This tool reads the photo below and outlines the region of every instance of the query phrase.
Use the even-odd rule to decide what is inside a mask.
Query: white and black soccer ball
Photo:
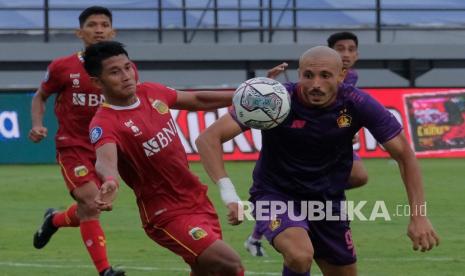
[[[233,99],[233,104],[238,121],[251,128],[266,130],[275,127],[284,121],[290,112],[290,97],[285,87],[279,82],[270,78],[258,77],[243,82],[236,90]]]

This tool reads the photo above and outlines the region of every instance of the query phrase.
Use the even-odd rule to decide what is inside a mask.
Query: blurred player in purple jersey
[[[356,71],[353,67],[358,59],[358,39],[356,35],[350,32],[339,32],[331,35],[327,40],[328,47],[332,48],[340,54],[342,61],[345,75],[343,83],[346,85],[356,86],[358,75]],[[368,174],[359,155],[354,150],[353,155],[353,164],[347,188],[348,189],[360,187],[364,185],[368,182]],[[267,256],[260,241],[263,235],[256,226],[253,231],[249,236],[244,243],[244,246],[252,256]],[[275,78],[286,70],[288,66],[288,63],[283,63],[267,71],[267,77]],[[358,141],[358,132],[354,137],[354,143]]]
[[[352,138],[361,127],[366,127],[397,162],[407,194],[411,209],[416,210],[425,204],[422,179],[418,163],[399,123],[391,113],[369,95],[353,86],[342,84],[344,77],[343,65],[340,55],[334,50],[325,46],[318,46],[310,49],[301,56],[299,62],[299,83],[285,83],[292,100],[290,114],[282,124],[272,129],[262,131],[262,148],[253,173],[253,184],[250,190],[250,201],[256,206],[264,202],[284,202],[296,206],[292,212],[302,214],[305,210],[299,208],[299,203],[308,201],[323,202],[326,211],[330,210],[334,214],[341,214],[342,210],[341,201],[345,200],[345,194],[353,164]],[[294,219],[288,208],[286,212],[256,221],[257,226],[276,250],[283,256],[284,266],[282,275],[308,275],[314,259],[324,275],[347,276],[356,275],[356,256],[348,220],[343,217],[336,220],[327,219],[315,220],[308,216],[302,220]],[[234,186],[225,171],[221,145],[247,129],[236,120],[234,111],[231,110],[208,128],[200,135],[196,142],[204,167],[213,181],[227,188],[232,197],[236,197]],[[408,233],[415,250],[427,251],[439,244],[439,239],[427,216],[414,213],[410,218]],[[238,211],[234,212],[230,210],[230,224],[239,224]]]

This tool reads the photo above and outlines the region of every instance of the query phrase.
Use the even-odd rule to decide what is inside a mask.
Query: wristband
[[[113,181],[116,185],[118,189],[119,187],[119,183],[117,179],[115,177],[111,176],[106,176],[104,179],[105,183],[107,181]]]
[[[217,184],[220,190],[220,192],[221,198],[225,205],[227,205],[230,203],[236,203],[240,202],[240,199],[236,192],[236,191],[234,186],[229,177],[223,177],[217,181]]]

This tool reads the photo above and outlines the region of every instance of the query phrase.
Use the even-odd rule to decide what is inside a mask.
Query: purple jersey
[[[356,84],[358,80],[358,75],[355,69],[351,68],[347,70],[347,72],[343,82],[345,85],[356,86]]]
[[[298,84],[286,83],[285,85],[291,95],[291,110],[289,115],[281,125],[269,130],[262,131],[262,148],[253,173],[253,179],[254,183],[250,191],[252,196],[264,193],[277,193],[290,195],[297,198],[301,198],[323,193],[329,196],[342,193],[347,186],[353,160],[352,137],[358,132],[361,127],[367,127],[380,144],[386,142],[401,132],[402,127],[392,114],[379,103],[366,93],[350,85],[340,85],[335,104],[325,108],[310,108],[302,104],[298,97]]]

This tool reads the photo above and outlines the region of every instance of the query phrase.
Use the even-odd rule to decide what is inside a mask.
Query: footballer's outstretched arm
[[[117,157],[117,149],[116,144],[112,143],[107,143],[96,149],[96,162],[95,166],[98,176],[101,178],[103,182],[95,201],[97,205],[100,210],[109,211],[112,209],[112,203],[116,197],[119,186],[118,180]]]
[[[31,129],[29,133],[29,139],[36,143],[40,142],[44,138],[47,136],[47,128],[43,126],[43,119],[45,111],[45,107],[47,99],[48,99],[49,95],[45,93],[41,86],[34,95],[32,99],[31,108],[31,115],[32,125]]]
[[[228,112],[220,118],[204,131],[199,136],[196,140],[196,145],[201,158],[201,161],[207,173],[215,184],[220,179],[227,176],[222,155],[223,155],[222,147],[222,143],[230,140],[242,132],[242,130],[236,121],[235,121]]]
[[[397,135],[397,136],[383,144],[385,148],[389,153],[393,159],[397,161],[402,179],[406,189],[410,207],[412,211],[408,228],[408,235],[413,243],[413,249],[424,251],[430,250],[435,246],[439,245],[439,238],[427,216],[420,212],[422,206],[425,206],[425,199],[422,179],[419,165],[414,153],[409,144],[403,132]]]
[[[236,225],[242,222],[238,220],[238,203],[240,199],[236,192],[235,188],[228,176],[226,172],[222,155],[222,143],[226,142],[242,132],[241,128],[228,112],[209,127],[196,139],[196,143],[201,159],[203,165],[207,173],[210,177],[219,187],[222,200],[229,210],[228,217],[229,224]]]
[[[193,110],[191,111],[202,110],[211,110],[223,107],[230,106],[232,102],[234,91],[197,91],[191,92],[177,91],[177,96],[176,103],[171,107],[174,109]]]

